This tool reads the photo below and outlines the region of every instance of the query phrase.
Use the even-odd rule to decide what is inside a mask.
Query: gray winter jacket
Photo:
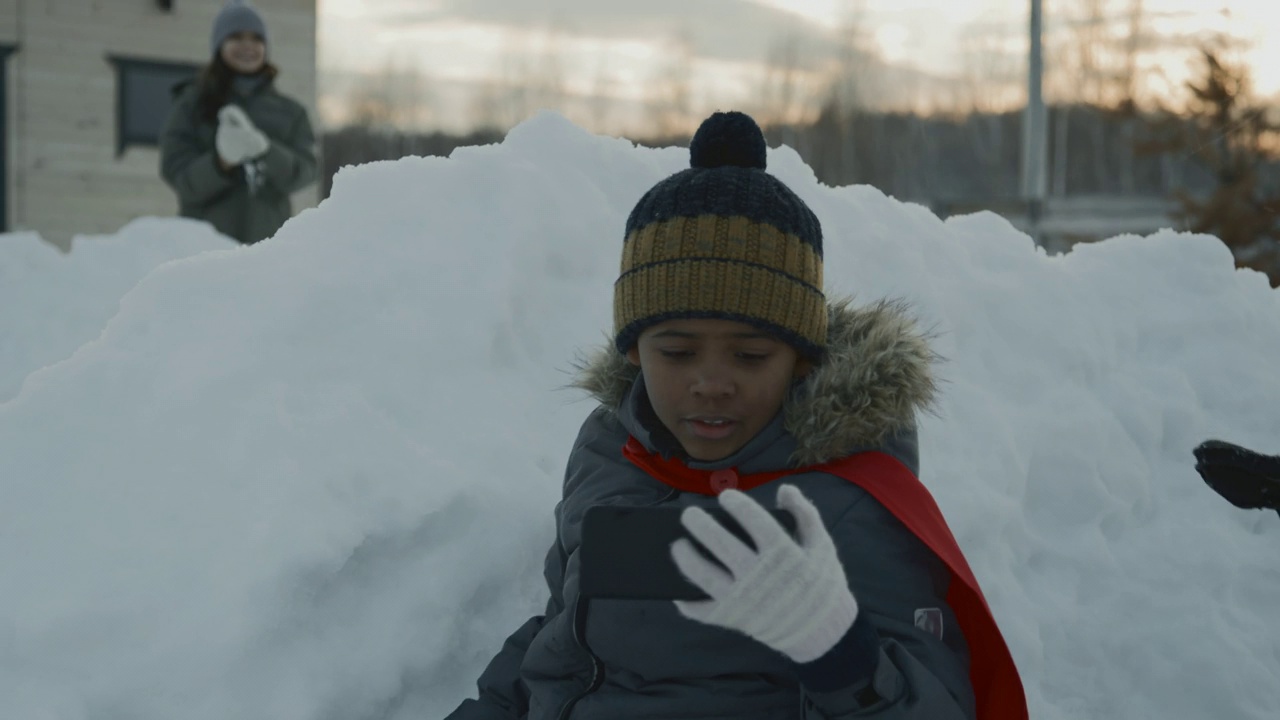
[[[199,85],[194,81],[179,89],[160,139],[160,175],[178,196],[180,216],[208,221],[221,233],[244,243],[254,243],[274,234],[292,214],[290,196],[317,179],[317,163],[314,151],[315,138],[305,108],[296,101],[277,92],[269,80],[247,94],[234,94],[230,101],[241,106],[253,122],[271,141],[269,151],[255,163],[263,179],[262,186],[251,192],[242,166],[225,172],[218,167],[214,142],[217,124],[201,116],[198,105]]]
[[[629,463],[620,452],[630,434],[654,451],[661,442],[641,419],[649,412],[642,377],[621,355],[609,348],[586,368],[579,384],[593,392],[601,404],[584,423],[569,460],[562,499],[555,511],[558,537],[545,558],[545,576],[551,595],[544,614],[531,619],[512,635],[479,678],[479,699],[463,701],[450,720],[553,719],[570,717],[585,720],[732,718],[736,720],[833,720],[856,717],[923,720],[972,720],[975,714],[966,643],[945,600],[950,575],[942,563],[882,505],[851,482],[818,471],[787,476],[818,507],[835,542],[860,609],[879,637],[880,661],[871,680],[850,678],[850,685],[834,691],[814,692],[798,681],[797,665],[747,636],[683,618],[669,601],[580,600],[578,596],[578,550],[583,512],[592,504],[710,506],[714,497],[676,491]],[[915,472],[917,460],[914,414],[932,399],[931,350],[899,306],[884,304],[864,309],[832,305],[828,356],[791,394],[778,417],[734,456],[712,463],[687,462],[701,470],[735,467],[744,475],[815,464],[870,448],[891,453]],[[942,638],[915,626],[916,609],[940,609]],[[773,505],[777,480],[748,492],[762,504]]]

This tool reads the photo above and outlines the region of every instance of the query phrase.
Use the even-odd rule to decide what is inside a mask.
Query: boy
[[[479,699],[463,701],[451,719],[515,718],[718,718],[795,720],[801,718],[1026,719],[1026,708],[1016,670],[958,548],[916,475],[915,415],[933,396],[930,349],[898,306],[883,304],[866,310],[826,302],[822,289],[822,236],[818,219],[790,189],[765,171],[766,143],[755,121],[740,113],[717,113],[702,123],[690,146],[691,168],[664,179],[644,195],[628,218],[614,305],[615,343],[584,368],[579,384],[601,401],[580,432],[569,459],[562,501],[556,507],[557,540],[546,557],[545,574],[551,594],[546,612],[517,629],[479,679]],[[683,506],[681,522],[729,571],[700,557],[685,539],[670,550],[679,569],[711,599],[700,601],[588,601],[578,596],[578,553],[584,511],[595,504]],[[718,502],[750,533],[757,550],[742,543],[704,511]],[[776,504],[798,520],[794,540],[763,507]]]

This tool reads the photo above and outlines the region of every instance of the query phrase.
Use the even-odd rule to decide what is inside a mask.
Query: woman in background
[[[237,0],[231,1],[216,16],[210,39],[210,62],[195,79],[175,87],[175,100],[161,137],[161,176],[178,196],[180,216],[208,221],[221,233],[247,245],[272,236],[292,214],[289,196],[314,181],[317,175],[313,131],[304,106],[274,89],[278,69],[267,60],[268,37],[265,23],[255,9]]]

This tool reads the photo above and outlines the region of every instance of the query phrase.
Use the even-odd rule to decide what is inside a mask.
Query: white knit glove
[[[850,630],[859,611],[833,543],[815,506],[794,485],[784,485],[778,490],[777,507],[790,511],[797,519],[798,543],[766,510],[741,491],[727,490],[719,495],[719,502],[747,532],[759,550],[753,551],[701,508],[691,507],[682,512],[681,521],[689,533],[729,569],[730,574],[701,556],[687,538],[672,544],[671,553],[681,572],[712,599],[700,601],[674,601],[679,612],[691,619],[744,633],[799,663],[812,662],[827,653]]]
[[[245,112],[238,106],[229,104],[223,107],[218,114],[219,122],[215,137],[215,147],[220,158],[228,165],[235,166],[259,157],[266,153],[270,146],[270,141],[252,122]]]

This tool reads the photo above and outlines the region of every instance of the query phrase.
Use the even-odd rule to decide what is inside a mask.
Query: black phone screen
[[[671,558],[670,546],[677,539],[686,536],[705,557],[715,561],[700,544],[689,536],[679,519],[683,506],[634,507],[602,505],[588,508],[584,515],[579,553],[579,593],[589,598],[688,600],[708,599],[704,593],[685,578]],[[722,507],[704,508],[714,518],[750,546],[755,547],[746,532]],[[772,513],[790,534],[795,535],[795,519],[787,510],[771,509]]]

